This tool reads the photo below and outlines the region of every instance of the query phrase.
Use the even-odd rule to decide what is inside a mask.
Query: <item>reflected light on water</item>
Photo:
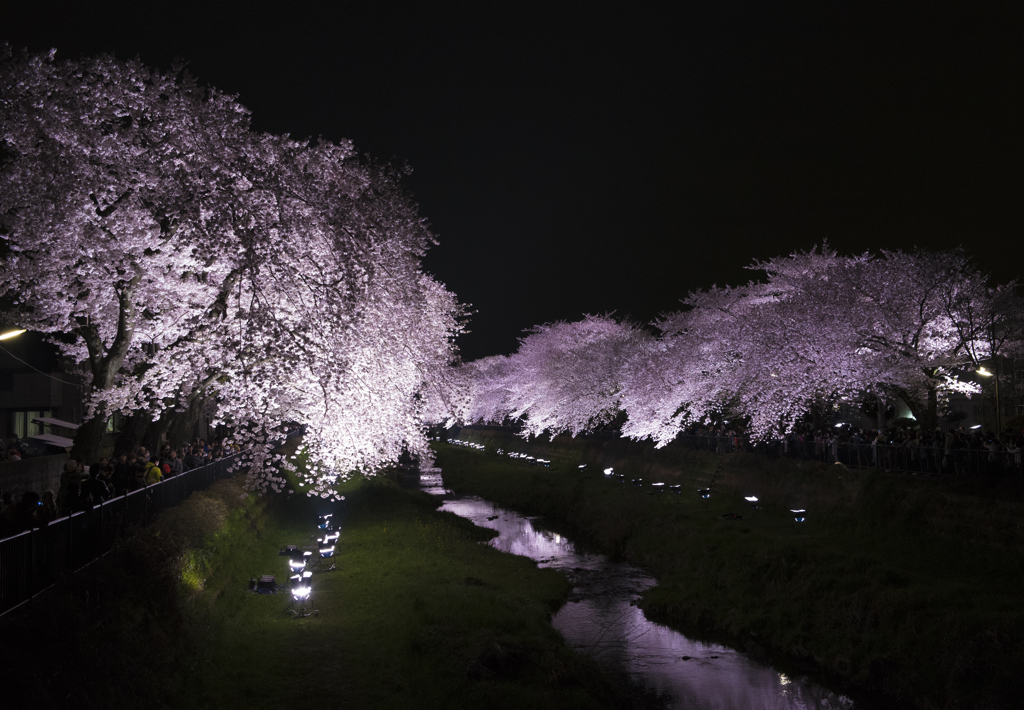
[[[473,496],[447,499],[440,508],[457,514],[481,526],[497,530],[500,534],[488,543],[500,550],[530,557],[541,566],[557,568],[568,576],[574,586],[568,603],[556,613],[552,623],[572,645],[593,655],[605,666],[628,673],[653,690],[671,696],[669,707],[708,710],[736,710],[797,708],[819,710],[854,709],[854,702],[802,677],[790,677],[729,647],[692,640],[668,627],[649,621],[635,603],[641,593],[657,581],[638,568],[581,550],[562,535],[544,529],[535,518],[520,515]],[[444,490],[438,482],[424,481],[425,489]]]

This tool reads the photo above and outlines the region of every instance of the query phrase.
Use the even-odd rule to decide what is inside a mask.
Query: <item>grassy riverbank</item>
[[[698,627],[724,632],[755,653],[784,654],[791,662],[820,671],[850,686],[886,695],[909,707],[1017,707],[1024,688],[1024,612],[1021,608],[1024,568],[1019,490],[986,484],[923,481],[841,470],[814,464],[771,463],[744,456],[721,457],[699,452],[650,452],[635,444],[578,440],[524,444],[499,431],[463,431],[463,437],[555,459],[554,469],[538,469],[497,456],[444,445],[437,446],[447,486],[529,513],[545,515],[568,525],[601,548],[649,568],[660,582],[642,599],[645,613],[686,630]],[[626,475],[684,485],[685,495],[648,495],[647,490],[607,480],[599,469],[610,464]],[[759,511],[748,510],[742,496],[757,495],[764,503]],[[809,509],[805,524],[795,523],[787,508]],[[694,492],[714,480],[713,495],[704,502]],[[728,512],[743,516],[740,520],[721,519]],[[579,473],[578,464],[589,463],[589,473]]]
[[[166,513],[149,529],[137,533],[113,554],[22,614],[2,620],[5,677],[18,679],[15,698],[34,699],[33,707],[130,708],[239,708],[281,703],[353,708],[519,708],[524,707],[593,708],[641,705],[624,687],[608,680],[590,660],[570,651],[549,624],[550,613],[564,601],[569,585],[562,575],[479,543],[494,534],[451,514],[437,512],[430,496],[403,491],[384,478],[350,484],[345,502],[333,505],[342,533],[334,570],[313,575],[313,605],[320,615],[296,620],[288,610],[289,594],[255,595],[247,591],[249,576],[269,573],[285,581],[287,560],[277,553],[286,544],[306,545],[315,529],[315,515],[333,506],[298,495],[269,499],[245,495],[238,480],[224,481]]]
[[[334,507],[342,535],[335,560],[338,570],[313,575],[313,606],[320,611],[317,617],[293,619],[281,614],[288,601],[281,596],[255,596],[244,592],[249,573],[274,572],[282,579],[285,559],[276,556],[280,546],[307,542],[316,514],[332,507],[297,497],[283,505],[262,537],[246,554],[246,564],[223,568],[214,578],[220,592],[209,602],[215,625],[203,690],[192,707],[227,708],[308,698],[311,703],[360,708],[436,708],[609,707],[622,699],[589,661],[570,652],[550,626],[548,617],[569,592],[565,578],[552,571],[539,569],[530,560],[503,554],[481,543],[493,534],[454,515],[435,511],[436,502],[424,494],[404,492],[384,478],[348,486],[346,501]]]

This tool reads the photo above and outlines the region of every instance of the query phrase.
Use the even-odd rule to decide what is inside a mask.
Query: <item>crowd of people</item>
[[[811,427],[798,428],[779,440],[752,445],[739,427],[725,424],[711,427],[693,426],[684,433],[696,445],[722,452],[733,449],[760,450],[770,454],[856,466],[929,473],[996,475],[1011,473],[1021,474],[1024,449],[1024,432],[1005,431],[998,435],[994,432],[953,427],[944,432],[937,428],[933,433],[912,428],[865,429],[849,426],[816,430]]]
[[[176,449],[165,443],[158,452],[153,454],[144,446],[135,451],[118,454],[113,460],[105,457],[87,466],[81,459],[69,459],[64,465],[57,493],[47,490],[40,494],[34,491],[26,491],[17,496],[10,491],[0,491],[0,540],[35,527],[43,527],[58,518],[93,507],[113,498],[142,489],[166,479],[208,464],[235,452],[219,441],[210,444],[198,438],[194,443],[187,443]],[[20,447],[17,437],[12,437],[7,450],[7,460],[17,457]]]

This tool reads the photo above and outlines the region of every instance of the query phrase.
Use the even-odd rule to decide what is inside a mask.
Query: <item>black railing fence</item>
[[[944,444],[919,446],[898,446],[867,443],[846,443],[823,441],[782,440],[752,444],[739,437],[696,435],[682,435],[675,440],[684,447],[720,453],[743,451],[761,454],[773,457],[820,461],[826,463],[841,463],[850,467],[867,468],[923,474],[977,475],[992,476],[1024,475],[1021,451],[957,448],[946,449]]]
[[[240,456],[236,454],[109,500],[86,510],[56,520],[43,527],[26,531],[0,541],[0,616],[19,606],[54,584],[63,575],[77,570],[111,550],[117,538],[130,528],[145,525],[163,510],[181,502],[194,492],[207,488],[219,479],[231,475],[229,470]]]

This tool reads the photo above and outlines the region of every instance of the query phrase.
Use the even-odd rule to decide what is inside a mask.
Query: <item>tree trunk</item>
[[[124,419],[124,425],[115,445],[115,450],[119,453],[124,453],[135,452],[141,444],[146,431],[151,421],[150,417],[143,411],[139,411]]]
[[[182,413],[177,411],[168,431],[168,437],[172,447],[178,447],[184,442],[191,443],[195,436],[195,428],[207,403],[206,397],[194,396],[190,400],[188,409]]]
[[[101,412],[97,415],[84,422],[76,432],[70,458],[80,458],[87,466],[99,460],[101,453],[102,437],[106,429],[108,417]]]
[[[920,419],[920,424],[922,431],[934,432],[938,424],[938,401],[937,390],[934,386],[928,387],[927,398],[927,408],[924,413],[924,417]]]

